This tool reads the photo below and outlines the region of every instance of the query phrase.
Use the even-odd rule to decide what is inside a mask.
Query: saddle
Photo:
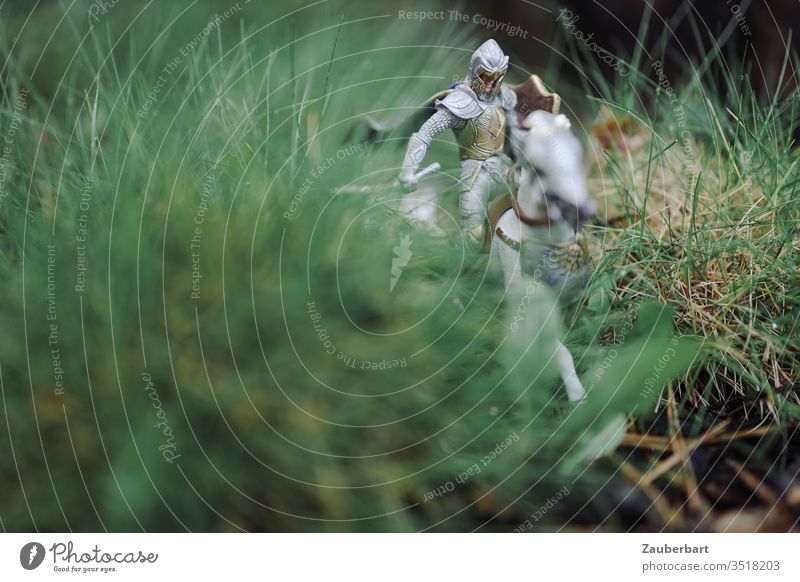
[[[485,242],[488,248],[493,236],[499,237],[505,244],[518,251],[520,247],[520,243],[512,238],[499,227],[497,223],[505,212],[513,210],[522,223],[534,227],[545,227],[551,224],[549,216],[541,218],[532,218],[527,216],[518,205],[517,198],[517,191],[515,174],[519,164],[514,163],[509,170],[507,182],[509,186],[509,191],[489,203],[488,214],[488,225]]]
[[[509,171],[508,183],[509,191],[489,203],[488,224],[484,243],[487,250],[495,236],[508,246],[516,251],[521,252],[522,243],[510,237],[498,224],[501,216],[512,209],[522,223],[532,227],[544,227],[552,225],[549,215],[539,219],[533,219],[525,215],[518,205],[516,183],[514,176],[517,166],[516,162]],[[565,274],[575,273],[588,262],[589,254],[588,244],[585,237],[578,232],[573,241],[564,244],[550,243],[547,247],[547,252],[550,257],[551,263]]]

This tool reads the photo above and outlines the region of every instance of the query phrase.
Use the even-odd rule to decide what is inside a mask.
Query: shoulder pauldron
[[[481,115],[485,111],[473,91],[467,87],[459,85],[442,99],[436,100],[435,104],[437,108],[445,108],[457,117],[468,120],[473,119]]]

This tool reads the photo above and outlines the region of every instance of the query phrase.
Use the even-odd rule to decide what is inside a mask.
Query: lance
[[[350,194],[354,193],[359,194],[369,193],[398,188],[401,186],[399,179],[395,179],[394,181],[376,185],[348,186],[339,187],[335,192],[337,194]],[[414,179],[418,181],[428,175],[436,172],[440,170],[441,166],[438,162],[434,162],[414,175]]]

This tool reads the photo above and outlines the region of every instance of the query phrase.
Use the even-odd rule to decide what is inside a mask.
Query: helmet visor
[[[507,67],[497,71],[490,71],[480,66],[475,70],[475,75],[479,77],[484,86],[490,89],[494,89],[498,85],[505,75],[507,71]]]

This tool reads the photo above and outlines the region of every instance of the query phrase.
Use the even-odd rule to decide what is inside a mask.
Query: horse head
[[[536,110],[523,121],[522,126],[526,131],[521,148],[520,165],[529,170],[534,181],[538,183],[538,191],[542,193],[551,215],[556,214],[569,221],[577,228],[584,222],[593,217],[596,212],[596,204],[589,193],[582,163],[582,148],[580,142],[571,130],[571,125],[567,117],[562,114],[555,115],[543,110]]]

